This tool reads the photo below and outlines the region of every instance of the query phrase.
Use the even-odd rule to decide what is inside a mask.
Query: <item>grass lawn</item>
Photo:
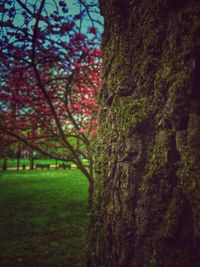
[[[56,164],[56,160],[48,159],[35,159],[34,161],[34,165],[37,164],[47,164],[54,165]],[[17,159],[9,159],[8,162],[8,167],[13,167],[17,168]],[[25,164],[27,168],[30,166],[30,161],[27,159],[20,159],[20,166],[24,165]],[[0,159],[0,168],[2,168],[2,165],[3,161],[4,160]],[[57,164],[61,164],[64,162],[59,160],[58,159]]]
[[[45,164],[56,165],[56,160],[50,159],[35,159],[34,161],[34,165],[39,164]],[[8,169],[9,167],[13,168],[17,168],[17,159],[9,159],[8,162]],[[27,159],[20,159],[20,164],[18,164],[22,167],[25,163],[27,169],[30,165],[30,161]],[[1,169],[3,164],[3,160],[1,158],[0,160],[0,169]],[[59,161],[58,159],[57,164],[61,164],[64,162],[60,160]],[[83,163],[88,163],[88,161],[84,159],[83,158]],[[73,162],[68,161],[67,163],[71,163]]]
[[[87,188],[88,184],[86,179],[79,170],[52,170],[32,171],[29,170],[25,171],[0,171],[0,267],[83,267],[82,258],[85,246],[85,237],[88,220],[87,201]]]

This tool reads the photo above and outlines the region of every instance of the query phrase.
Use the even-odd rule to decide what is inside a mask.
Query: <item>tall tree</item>
[[[101,0],[101,11],[105,19],[105,30],[103,40],[103,78],[99,101],[101,108],[99,118],[99,145],[97,151],[96,163],[97,183],[90,227],[87,266],[124,267],[200,267],[200,120],[200,2],[196,0],[187,1],[175,0],[158,1],[150,0]]]
[[[7,170],[8,164],[8,158],[12,156],[10,155],[13,155],[17,144],[15,139],[10,136],[5,134],[1,132],[0,133],[0,158],[2,158],[2,170]]]
[[[1,15],[0,46],[1,50],[0,59],[1,69],[0,78],[1,82],[0,99],[0,131],[17,139],[32,149],[56,159],[69,159],[74,162],[88,179],[90,196],[92,193],[94,184],[93,169],[93,147],[95,136],[97,106],[95,100],[96,91],[99,86],[100,79],[99,75],[101,63],[100,37],[101,28],[97,25],[101,24],[98,14],[98,4],[96,0],[53,1],[45,0],[34,1],[30,0],[6,0],[0,3]],[[83,163],[82,158],[88,159],[89,169]],[[73,146],[72,141],[79,142],[80,146]],[[55,146],[63,147],[62,153]]]

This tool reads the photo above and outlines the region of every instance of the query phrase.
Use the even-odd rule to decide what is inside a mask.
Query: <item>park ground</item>
[[[45,164],[56,165],[56,163],[58,164],[62,164],[64,162],[59,160],[58,159],[57,163],[56,160],[48,159],[35,159],[34,162],[34,164]],[[9,159],[8,162],[8,168],[17,168],[17,159]],[[20,168],[21,167],[24,165],[27,167],[25,168],[29,168],[30,164],[30,160],[28,159],[21,159],[19,163]],[[0,168],[2,168],[3,162],[2,158],[1,160],[0,158]]]
[[[72,168],[74,167],[75,169],[76,165],[72,162],[70,161],[64,162],[60,160],[46,159],[35,159],[34,161],[34,165],[39,164],[49,164],[51,168],[55,169],[56,167],[56,165],[62,164],[64,163],[71,164]],[[7,163],[8,170],[9,169],[17,170],[17,159],[9,159]],[[22,166],[25,165],[26,169],[29,169],[30,164],[30,160],[28,159],[21,159],[19,163],[19,168],[22,169]],[[3,165],[3,161],[1,158],[0,160],[0,169],[1,171]],[[87,165],[88,161],[84,159],[82,161],[85,165],[86,163]]]
[[[86,179],[78,169],[67,170],[17,171],[0,171],[0,267],[83,267],[83,256],[85,248],[86,240],[87,225],[89,217],[87,206],[87,190],[88,184]]]

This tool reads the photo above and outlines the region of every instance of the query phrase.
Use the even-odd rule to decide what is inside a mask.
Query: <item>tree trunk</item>
[[[30,166],[30,170],[34,170],[34,164],[33,151],[34,150],[30,149],[29,154]]]
[[[8,164],[8,160],[7,156],[4,156],[3,159],[2,170],[6,171],[7,169]]]
[[[56,160],[55,168],[57,171],[58,167],[57,158]]]
[[[94,192],[94,188],[95,184],[94,180],[88,180],[88,209],[91,210],[93,201]]]
[[[19,143],[16,155],[17,157],[17,170],[19,170],[20,166],[21,152],[21,148]]]
[[[102,86],[99,98],[100,107],[99,124],[99,145],[97,150],[96,163],[97,184],[95,189],[87,255],[86,267],[200,267],[200,261],[200,18],[200,0],[189,1],[183,0],[167,0],[163,1],[147,0],[101,0],[101,11],[105,19],[105,30],[103,40],[103,59]]]

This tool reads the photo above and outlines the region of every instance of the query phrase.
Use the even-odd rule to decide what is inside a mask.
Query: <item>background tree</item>
[[[16,140],[12,137],[4,133],[0,132],[0,157],[2,160],[2,170],[7,170],[8,166],[8,161],[9,157],[13,156],[13,155],[15,152],[18,144],[17,144]]]
[[[92,194],[94,181],[93,176],[93,144],[96,132],[96,118],[97,106],[95,102],[95,97],[100,81],[99,75],[101,60],[101,52],[99,48],[100,43],[99,18],[97,14],[98,6],[96,1],[76,1],[69,3],[65,1],[23,1],[19,0],[11,1],[7,0],[1,3],[2,16],[1,25],[1,82],[0,107],[3,114],[0,124],[0,131],[12,136],[30,147],[52,158],[64,160],[68,158],[77,165],[87,178],[90,184],[90,193]],[[89,170],[83,165],[82,158],[88,159],[89,164]],[[60,150],[50,149],[59,146],[65,148],[65,152],[60,154]],[[72,145],[75,139],[79,146]]]
[[[105,19],[105,29],[103,41],[103,61],[102,86],[100,94],[100,105],[99,146],[96,160],[97,185],[90,230],[87,266],[124,267],[161,267],[200,267],[200,178],[199,174],[200,160],[200,58],[200,2],[196,0],[190,1],[169,0],[165,1],[141,0],[129,1],[101,0],[101,11]]]

